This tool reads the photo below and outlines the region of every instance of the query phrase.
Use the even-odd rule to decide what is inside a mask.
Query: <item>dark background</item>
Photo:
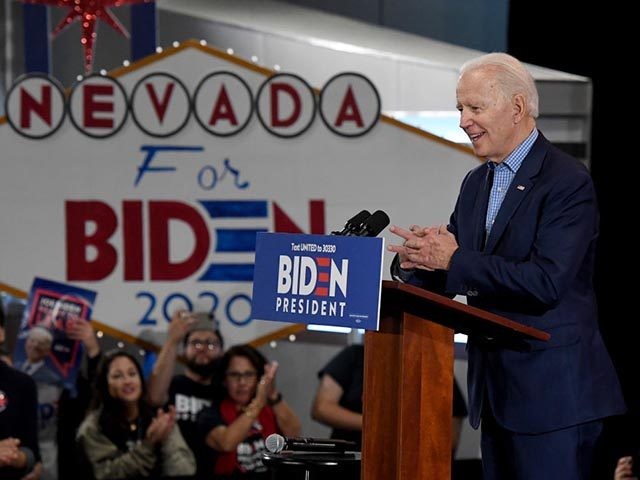
[[[629,72],[633,67],[632,55],[625,61],[634,30],[633,17],[624,18],[625,14],[616,4],[602,5],[590,9],[584,3],[543,0],[532,3],[514,0],[510,2],[508,37],[508,52],[526,62],[590,77],[593,82],[593,98],[591,171],[597,191],[601,215],[601,233],[599,239],[595,281],[600,311],[600,320],[602,332],[618,371],[630,412],[627,416],[610,420],[606,426],[603,444],[609,458],[633,452],[640,442],[640,393],[637,387],[639,362],[637,353],[638,315],[635,311],[636,294],[633,280],[635,259],[629,234],[636,217],[633,204],[627,192],[632,192],[635,166],[633,162],[633,144],[626,133],[634,128],[625,116],[633,116],[634,104],[633,78]],[[602,472],[597,478],[613,478],[612,470]]]

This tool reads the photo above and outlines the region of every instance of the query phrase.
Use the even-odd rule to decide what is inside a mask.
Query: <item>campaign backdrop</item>
[[[379,98],[372,82],[355,72],[337,72],[322,85],[311,86],[294,72],[274,72],[192,41],[110,72],[82,78],[66,89],[45,75],[19,79],[6,94],[6,118],[0,119],[0,192],[1,244],[0,284],[26,292],[36,275],[95,291],[94,319],[127,339],[140,339],[161,345],[172,312],[180,307],[214,312],[229,343],[251,341],[282,329],[281,323],[254,320],[251,315],[256,233],[284,232],[322,235],[342,228],[346,220],[362,209],[386,211],[395,225],[447,223],[463,175],[478,163],[470,151],[379,115],[385,100]],[[397,241],[386,231],[381,234],[388,243]],[[385,255],[385,276],[391,256]]]

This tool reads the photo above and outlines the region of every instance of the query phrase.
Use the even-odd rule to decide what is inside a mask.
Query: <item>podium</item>
[[[379,331],[367,331],[365,337],[363,437],[361,472],[362,480],[394,480],[447,479],[451,477],[451,432],[453,377],[453,340],[454,330],[462,333],[482,335],[509,348],[526,348],[525,339],[549,340],[549,334],[414,286],[391,281],[383,281]]]

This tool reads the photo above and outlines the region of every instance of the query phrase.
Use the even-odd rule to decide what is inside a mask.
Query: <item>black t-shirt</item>
[[[343,394],[338,404],[347,409],[358,413],[362,413],[364,355],[364,345],[352,345],[345,348],[328,363],[318,374],[320,379],[325,373],[329,375],[343,388]],[[466,403],[457,382],[454,377],[453,388],[453,417],[466,417],[468,413]],[[330,437],[353,441],[357,443],[358,449],[361,449],[361,431],[334,429]]]
[[[0,360],[0,440],[11,437],[19,439],[21,446],[29,448],[33,453],[36,459],[40,459],[37,436],[37,421],[38,409],[36,385],[31,377],[16,370]],[[7,467],[0,467],[0,478],[4,480],[20,479],[26,472]]]
[[[326,373],[330,376],[341,386],[343,393],[339,401],[339,405],[344,408],[357,413],[362,413],[363,379],[364,355],[364,345],[352,345],[345,348],[328,363],[318,374],[319,379]],[[331,438],[342,439],[356,442],[358,451],[361,447],[361,431],[348,430],[344,429],[334,429],[331,434]]]
[[[83,478],[90,478],[92,471],[88,460],[84,462],[84,451],[75,440],[78,428],[87,414],[93,393],[92,387],[102,355],[99,354],[93,357],[87,357],[87,365],[86,376],[79,374],[76,381],[76,393],[75,397],[69,389],[64,389],[58,401],[57,443],[65,448],[58,448],[58,478],[63,479],[76,477]]]
[[[197,427],[197,422],[198,413],[205,407],[213,405],[220,397],[220,389],[213,384],[204,385],[194,381],[184,375],[175,375],[172,380],[169,390],[169,404],[175,405],[177,422],[180,428],[182,435],[196,458],[197,468],[196,478],[211,478],[215,461],[216,452],[206,445],[204,436]]]

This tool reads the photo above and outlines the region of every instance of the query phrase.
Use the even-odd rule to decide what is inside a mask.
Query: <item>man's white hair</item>
[[[496,77],[502,93],[507,99],[511,99],[515,94],[522,94],[525,99],[528,110],[528,114],[533,118],[537,118],[539,114],[539,95],[533,78],[531,74],[519,60],[512,56],[505,53],[490,53],[468,61],[462,65],[460,75],[476,70],[488,68],[494,69],[496,73]]]
[[[51,332],[47,329],[43,327],[39,326],[34,326],[28,331],[27,338],[35,340],[47,346],[47,347],[51,346],[53,340],[53,336]]]

